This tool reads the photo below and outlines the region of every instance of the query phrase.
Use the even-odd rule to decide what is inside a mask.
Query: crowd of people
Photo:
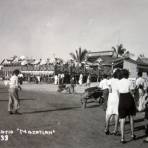
[[[105,127],[105,134],[108,135],[119,135],[120,133],[121,137],[120,142],[122,143],[126,143],[125,136],[125,123],[127,116],[130,122],[131,134],[131,139],[135,140],[136,136],[134,132],[134,116],[136,116],[137,111],[145,111],[145,119],[146,123],[145,125],[147,137],[145,138],[144,142],[148,143],[148,90],[148,86],[145,81],[142,77],[142,73],[140,72],[138,73],[138,77],[136,80],[135,86],[131,85],[131,81],[127,78],[129,78],[129,71],[125,69],[117,69],[117,71],[116,69],[110,78],[109,78],[104,73],[103,79],[100,81],[99,86],[103,91],[103,95],[104,101],[103,106],[103,110],[106,111],[106,115],[105,120],[106,118]],[[18,92],[20,88],[21,91],[21,87],[19,81],[19,72],[18,70],[14,70],[9,83],[9,93],[8,110],[9,114],[18,114],[19,104],[19,97]],[[70,82],[72,90],[73,94],[74,93],[75,81],[74,76],[72,76]],[[110,122],[111,118],[116,120],[115,121],[114,129],[111,133],[110,128]],[[79,84],[82,85],[83,76],[81,73],[79,80]],[[87,85],[91,86],[90,85],[90,75],[88,75]],[[61,76],[61,83],[63,83],[64,76]],[[119,131],[118,126],[120,122],[120,129]],[[140,105],[144,107],[139,109]]]
[[[136,139],[136,135],[134,133],[134,115],[135,117],[142,98],[143,100],[143,107],[144,105],[143,112],[145,109],[145,119],[148,120],[148,107],[147,109],[148,103],[148,91],[147,93],[148,88],[146,83],[144,79],[142,77],[142,73],[140,72],[138,73],[138,77],[136,80],[135,87],[131,86],[131,81],[127,78],[129,78],[129,71],[125,69],[119,70],[118,68],[112,75],[112,77],[108,79],[106,74],[104,76],[99,85],[99,87],[103,90],[103,94],[104,100],[103,108],[106,112],[105,134],[108,135],[112,134],[113,135],[119,135],[118,126],[120,120],[120,133],[121,137],[120,142],[122,143],[126,143],[125,136],[125,123],[127,116],[130,122],[131,132],[131,139],[135,140]],[[110,132],[109,125],[110,125],[110,121],[113,117],[113,115],[115,120],[115,124],[113,132]],[[148,136],[148,124],[146,124],[146,132],[147,136]],[[143,141],[147,143],[148,143],[148,137],[145,137],[147,138]],[[139,98],[137,102],[136,101],[135,97]]]

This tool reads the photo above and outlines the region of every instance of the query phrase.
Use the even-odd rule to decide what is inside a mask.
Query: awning
[[[53,75],[54,73],[54,71],[21,71],[21,73],[26,74],[40,75]]]
[[[28,64],[29,63],[25,60],[21,62],[22,67],[23,66]]]

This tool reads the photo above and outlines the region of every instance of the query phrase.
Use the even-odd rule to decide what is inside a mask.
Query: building
[[[137,62],[137,67],[138,71],[142,72],[145,77],[147,77],[148,73],[148,58],[144,57],[138,57]]]
[[[89,52],[87,55],[87,61],[94,63],[98,63],[99,64],[97,65],[102,67],[103,73],[111,74],[113,70],[113,69],[118,68],[123,68],[128,69],[130,73],[130,77],[133,78],[137,77],[137,61],[134,60],[128,57],[118,57],[117,59],[117,53],[116,55],[115,51],[111,50],[109,51],[92,52]]]
[[[47,60],[41,60],[40,58],[40,60],[24,58],[22,59],[23,58],[19,58],[15,56],[14,57],[7,59],[2,60],[2,62],[0,64],[2,68],[1,69],[1,77],[3,76],[5,79],[9,78],[12,73],[15,69],[17,69],[22,72],[25,76],[26,74],[33,75],[53,75],[54,73],[54,66],[53,64],[48,62],[48,58]]]

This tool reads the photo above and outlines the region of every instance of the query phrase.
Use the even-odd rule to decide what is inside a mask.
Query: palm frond
[[[82,50],[81,47],[79,49],[74,52],[76,53],[70,53],[71,56],[75,61],[80,63],[85,60],[86,55],[87,51],[86,49]]]
[[[73,60],[76,60],[77,58],[75,54],[74,53],[70,53],[70,57],[71,56]]]
[[[115,51],[113,52],[117,52],[116,48],[114,47],[111,48]]]

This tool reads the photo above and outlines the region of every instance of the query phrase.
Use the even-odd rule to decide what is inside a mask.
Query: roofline
[[[5,60],[6,59],[3,59],[0,64],[1,66]]]
[[[145,58],[145,57],[144,58],[143,57],[139,57],[137,58],[137,63],[138,65],[148,66],[148,63],[145,63],[142,61],[142,59],[148,59],[148,58]],[[140,60],[139,62],[138,60]],[[140,62],[141,61],[141,62]]]
[[[110,52],[114,52],[114,50],[107,50],[103,51],[93,52],[87,52],[90,53],[105,53]]]
[[[108,56],[113,56],[114,55],[114,51],[112,50],[107,50],[109,51],[104,51],[92,52],[88,52],[86,56],[89,57],[95,57]]]
[[[124,60],[132,62],[136,64],[138,64],[137,61],[132,59],[128,57],[122,57],[121,59],[117,59],[113,61],[115,62],[119,61]]]

